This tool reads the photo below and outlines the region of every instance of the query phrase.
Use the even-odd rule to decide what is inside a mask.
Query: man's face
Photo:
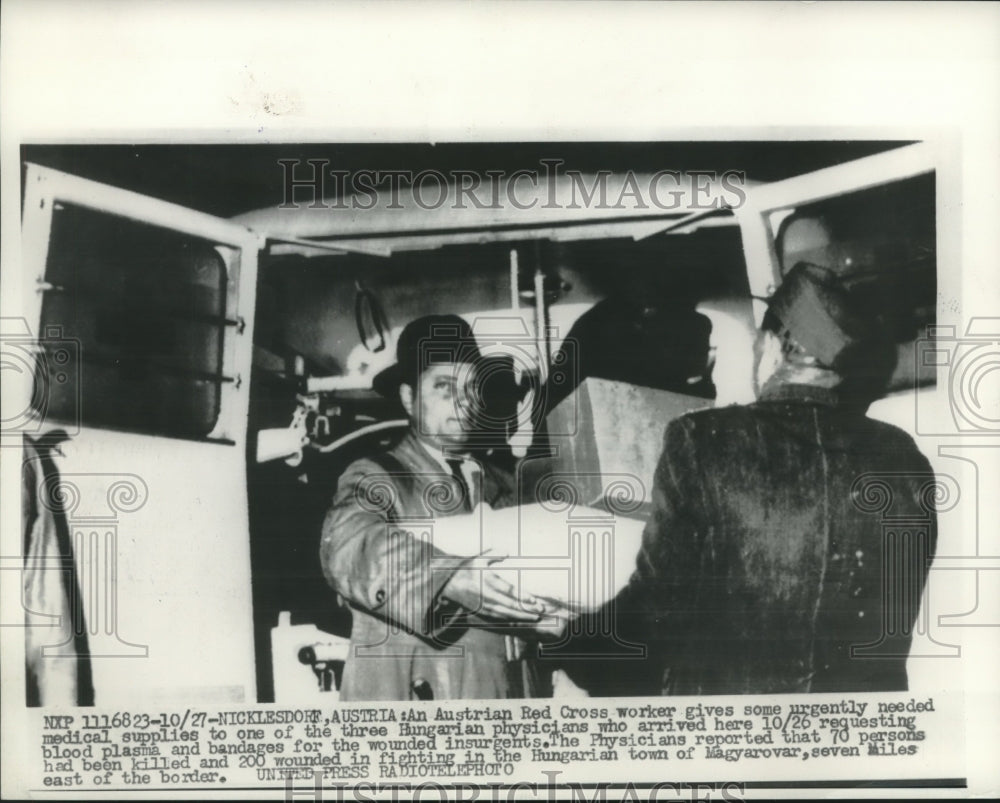
[[[417,435],[437,448],[463,446],[469,441],[473,424],[470,403],[470,395],[473,372],[470,365],[447,363],[430,366],[420,374],[416,389],[407,384],[400,385],[400,397]]]

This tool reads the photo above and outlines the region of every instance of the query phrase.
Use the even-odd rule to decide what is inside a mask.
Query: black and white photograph
[[[174,130],[145,107],[90,129],[8,93],[4,138],[2,366],[3,764],[19,767],[3,794],[38,799],[135,796],[378,799],[620,799],[741,799],[778,795],[981,795],[998,779],[984,763],[998,701],[986,656],[995,653],[1000,598],[991,507],[1000,404],[994,179],[997,101],[977,92],[981,126],[837,116],[797,71],[765,106],[808,101],[836,121],[790,127],[769,116],[727,118],[720,107],[672,122],[663,108],[612,125],[616,102],[643,107],[630,93],[594,102],[581,79],[556,105],[590,109],[590,127],[543,120],[524,75],[514,92],[529,106],[517,126],[462,127],[453,105],[475,88],[415,82],[416,100],[398,86],[377,115],[356,92],[359,123],[337,125],[337,111],[302,111],[329,89],[319,74],[292,86],[247,62],[225,70],[224,117],[192,108]],[[741,12],[766,27],[770,15],[817,14],[877,53],[878,4],[860,4],[854,27],[833,19],[829,4],[748,3]],[[996,18],[995,3],[957,13],[971,62],[998,64],[973,23]],[[356,59],[327,69],[376,90],[357,65],[422,50],[411,40],[394,55],[339,41]],[[308,19],[312,5],[258,6],[256,36]],[[359,3],[320,17],[368,35],[387,18]],[[673,17],[659,4],[624,4],[617,30]],[[188,67],[228,19],[221,3],[185,52]],[[34,22],[23,6],[4,16],[4,42],[52,17],[56,2]],[[731,3],[681,4],[704,30]],[[461,11],[470,31],[501,18],[496,3]],[[2,79],[32,75],[18,44]],[[698,92],[647,75],[636,73],[690,101]],[[551,25],[564,4],[539,4],[537,22]],[[420,31],[453,7],[433,5]],[[961,78],[969,64],[943,60]]]

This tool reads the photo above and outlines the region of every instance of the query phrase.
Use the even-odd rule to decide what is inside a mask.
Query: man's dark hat
[[[395,363],[373,377],[373,388],[382,395],[391,398],[395,396],[401,383],[414,383],[422,371],[435,364],[477,363],[482,359],[470,325],[458,315],[437,314],[422,317],[408,323],[401,332],[396,347],[397,358]]]
[[[823,365],[839,372],[849,372],[857,358],[867,349],[886,345],[887,337],[875,317],[863,311],[849,293],[833,270],[803,262],[794,266],[786,275],[782,283],[768,301],[768,315],[776,322],[771,326],[779,336],[789,336]]]

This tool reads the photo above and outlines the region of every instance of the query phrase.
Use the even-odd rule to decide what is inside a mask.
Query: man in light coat
[[[343,700],[486,699],[532,696],[539,682],[522,648],[525,642],[510,635],[513,627],[529,628],[541,619],[545,608],[535,598],[520,599],[512,585],[490,568],[491,557],[449,556],[433,545],[433,530],[445,517],[472,513],[480,503],[496,508],[516,504],[512,474],[471,455],[475,423],[470,396],[481,357],[469,325],[456,315],[438,315],[417,319],[404,328],[397,343],[397,363],[375,377],[374,388],[384,395],[398,397],[410,420],[409,431],[392,450],[351,463],[342,476],[322,530],[321,557],[325,578],[353,610],[350,656],[346,664],[340,691]],[[480,529],[470,525],[468,556],[480,553]]]

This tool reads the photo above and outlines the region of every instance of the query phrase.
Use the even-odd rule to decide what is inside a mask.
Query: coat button
[[[375,597],[376,603],[380,604],[384,602],[386,598],[386,593],[382,588],[376,591]]]

